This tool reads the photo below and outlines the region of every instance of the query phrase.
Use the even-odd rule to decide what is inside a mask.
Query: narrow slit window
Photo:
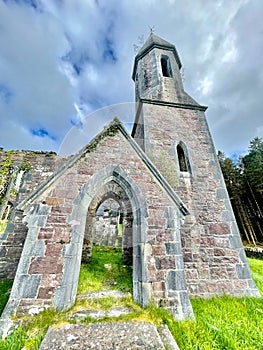
[[[187,165],[187,161],[185,155],[185,153],[181,145],[179,143],[177,146],[177,152],[179,164],[179,167],[180,171],[185,172],[189,171],[188,170]]]
[[[172,73],[171,68],[169,57],[165,56],[163,56],[162,55],[161,60],[162,73],[164,77],[172,77]]]

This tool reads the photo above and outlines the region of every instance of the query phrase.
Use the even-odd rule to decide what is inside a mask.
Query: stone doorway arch
[[[133,242],[133,220],[133,212],[131,203],[129,198],[123,187],[119,184],[113,179],[101,187],[89,206],[87,216],[85,228],[84,238],[82,252],[82,262],[87,263],[89,262],[91,257],[92,251],[92,246],[94,239],[94,229],[97,211],[101,204],[110,199],[114,200],[118,203],[120,210],[122,214],[122,222],[123,226],[122,231],[122,254],[124,263],[128,265],[133,265]]]
[[[80,267],[83,253],[87,257],[91,255],[91,229],[96,211],[99,205],[108,198],[113,197],[120,205],[124,214],[124,227],[122,247],[123,257],[126,263],[132,261],[133,269],[133,297],[135,301],[144,306],[148,305],[150,298],[150,287],[147,281],[146,251],[145,247],[146,235],[146,231],[147,206],[146,201],[139,188],[131,178],[118,166],[109,165],[92,176],[88,183],[84,184],[75,200],[72,214],[69,218],[69,224],[72,226],[70,243],[66,245],[64,255],[65,260],[61,286],[56,289],[53,303],[55,308],[59,310],[67,310],[74,304],[76,296]]]

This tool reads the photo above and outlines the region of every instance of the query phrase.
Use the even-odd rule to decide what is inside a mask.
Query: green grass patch
[[[0,315],[1,315],[4,308],[8,300],[9,296],[13,282],[12,280],[3,280],[5,281],[0,281]]]
[[[196,322],[191,321],[175,322],[169,317],[166,321],[181,350],[239,350],[256,350],[263,349],[263,298],[235,298],[226,296],[224,297],[216,297],[208,300],[200,299],[192,299],[191,301],[196,318]],[[262,295],[263,295],[263,260],[258,259],[248,258],[253,277]]]
[[[186,349],[203,349],[207,350],[222,349],[230,350],[253,349],[263,349],[263,300],[252,298],[243,298],[239,299],[230,297],[223,297],[221,298],[215,298],[208,300],[197,299],[192,301],[192,305],[196,316],[196,322],[191,321],[181,322],[174,322],[170,319],[168,324],[170,329],[174,336],[181,350]]]
[[[65,313],[59,313],[51,309],[45,310],[41,314],[31,317],[27,316],[20,319],[21,325],[5,340],[0,340],[0,350],[18,350],[23,349],[37,350],[49,326],[54,325],[58,326],[70,322],[70,317],[74,312],[82,310],[107,310],[116,306],[128,307],[132,312],[128,315],[121,316],[117,320],[131,320],[152,322],[158,326],[163,323],[167,324],[175,338],[181,350],[255,350],[263,349],[263,299],[255,298],[235,298],[227,296],[208,300],[200,299],[193,299],[192,303],[197,322],[190,321],[175,322],[172,316],[165,310],[151,305],[146,308],[142,308],[133,301],[131,295],[117,300],[111,297],[99,299],[77,299],[75,306],[69,311]],[[122,265],[121,252],[118,248],[112,248],[94,247],[92,263],[81,268],[79,287],[79,293],[85,293],[89,291],[97,291],[103,289],[115,289],[131,291],[131,269]],[[263,260],[257,259],[249,259],[252,273],[259,290],[263,293]],[[82,322],[86,324],[97,321],[88,317]],[[105,318],[104,321],[112,322],[115,318]]]
[[[84,294],[88,292],[93,292],[112,289],[119,290],[125,292],[132,292],[132,266],[123,265],[121,248],[117,247],[111,247],[93,246],[92,257],[91,263],[81,265],[78,289],[78,294]]]
[[[258,288],[261,293],[262,298],[263,296],[263,259],[249,258],[248,257],[248,261],[251,269],[252,276]]]
[[[7,219],[4,224],[4,221],[5,220],[0,220],[0,234],[3,234],[5,231],[8,224],[8,220]]]

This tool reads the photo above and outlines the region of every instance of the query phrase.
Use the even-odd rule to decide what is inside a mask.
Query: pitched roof
[[[87,153],[91,153],[100,141],[100,140],[107,136],[114,136],[118,131],[122,134],[142,161],[146,166],[157,181],[165,191],[172,200],[178,207],[184,215],[190,214],[185,205],[177,195],[167,181],[139,146],[135,141],[128,133],[123,126],[121,122],[118,118],[114,118],[114,120],[109,124],[92,140],[85,146],[74,156],[69,159],[61,168],[50,177],[28,196],[28,197],[18,204],[17,209],[24,210],[27,206],[32,204],[43,193],[70,168],[82,158]]]

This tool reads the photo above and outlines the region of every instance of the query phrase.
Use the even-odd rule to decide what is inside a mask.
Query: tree
[[[226,158],[223,152],[219,151],[218,153],[218,157],[232,205],[243,240],[255,245],[260,242],[263,242],[263,217],[262,213],[263,203],[263,140],[257,136],[250,143],[248,154],[243,157],[240,157],[238,164],[235,164],[232,159]]]

